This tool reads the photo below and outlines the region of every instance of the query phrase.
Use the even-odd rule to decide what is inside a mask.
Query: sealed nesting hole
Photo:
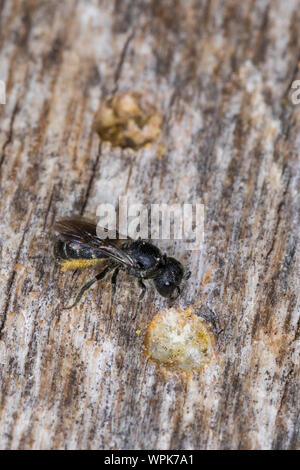
[[[161,132],[162,118],[158,109],[149,100],[146,96],[136,92],[128,91],[117,95],[104,101],[101,105],[97,113],[95,120],[94,127],[101,140],[111,142],[112,146],[128,147],[136,149],[148,143],[155,141]]]
[[[206,322],[202,320],[193,314],[193,308],[188,308],[183,311],[174,308],[170,308],[155,316],[148,326],[145,342],[147,353],[152,360],[170,369],[180,369],[186,371],[200,370],[212,360],[213,352],[214,338]]]

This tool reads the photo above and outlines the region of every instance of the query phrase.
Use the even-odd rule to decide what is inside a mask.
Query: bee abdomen
[[[54,245],[54,256],[57,261],[83,259],[94,259],[105,258],[108,257],[104,255],[100,251],[90,247],[83,247],[73,242],[57,240]]]
[[[92,248],[87,248],[77,247],[72,242],[57,240],[54,245],[54,256],[57,261],[63,260],[78,259],[90,259],[95,257]]]

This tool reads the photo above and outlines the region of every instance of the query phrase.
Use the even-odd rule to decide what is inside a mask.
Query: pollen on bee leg
[[[145,343],[147,354],[152,360],[169,369],[188,371],[196,371],[201,369],[210,362],[214,354],[214,338],[208,324],[193,313],[193,309],[190,307],[183,311],[175,308],[165,309],[161,313],[156,315],[153,320],[149,323],[146,336]]]
[[[60,262],[61,270],[62,272],[66,272],[68,270],[81,268],[85,268],[93,266],[99,264],[99,259],[73,259],[69,260],[65,260]]]

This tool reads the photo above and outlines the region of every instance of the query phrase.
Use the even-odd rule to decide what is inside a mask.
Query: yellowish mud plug
[[[183,311],[175,308],[165,309],[161,313],[156,315],[153,320],[149,323],[145,340],[145,345],[148,356],[154,361],[169,369],[188,371],[196,371],[200,370],[209,363],[213,356],[214,342],[214,338],[209,326],[206,322],[198,317],[193,313],[193,309],[190,307]]]
[[[137,92],[131,91],[127,91],[116,95],[102,102],[96,116],[94,124],[94,128],[101,140],[111,142],[112,146],[128,147],[137,149],[147,144],[155,141],[161,132],[162,118],[159,108],[154,106],[147,96]]]

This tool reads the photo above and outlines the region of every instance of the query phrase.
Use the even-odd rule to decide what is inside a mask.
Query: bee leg
[[[76,269],[75,270],[72,275],[72,279],[73,279],[75,275],[76,275],[79,270],[78,268]]]
[[[93,284],[99,280],[103,279],[109,271],[111,271],[115,266],[114,262],[113,264],[108,265],[103,271],[99,273],[91,280],[84,285],[80,290],[76,297],[74,302],[71,306],[67,307],[64,307],[63,310],[70,309],[74,307],[80,300],[85,291],[87,291]]]
[[[146,286],[142,280],[140,279],[139,278],[138,283],[139,287],[142,289],[139,297],[139,301],[141,301],[143,298],[145,294],[146,290]]]
[[[114,270],[111,281],[112,285],[112,302],[113,304],[114,295],[115,297],[116,287],[117,277],[119,273],[120,268],[118,267]]]

